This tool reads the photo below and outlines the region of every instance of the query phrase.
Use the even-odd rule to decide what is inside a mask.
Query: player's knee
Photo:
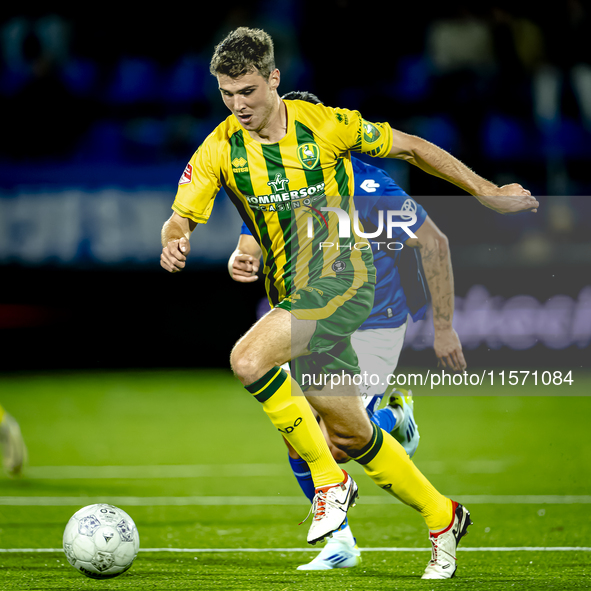
[[[252,356],[248,354],[249,353],[238,346],[233,349],[230,358],[230,362],[232,370],[237,378],[245,385],[253,383],[258,378],[254,377],[255,372],[255,367],[256,365]]]
[[[248,347],[242,347],[238,344],[232,352],[230,358],[230,364],[235,375],[241,382],[244,386],[251,384],[264,375],[269,368],[265,369],[260,358],[254,352],[249,350]]]

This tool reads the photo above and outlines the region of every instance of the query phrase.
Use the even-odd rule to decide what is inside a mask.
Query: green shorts
[[[317,325],[308,347],[311,354],[301,356],[291,361],[292,375],[304,390],[315,384],[320,383],[319,379],[313,380],[312,376],[322,376],[330,374],[360,374],[357,356],[351,344],[350,337],[368,317],[373,307],[375,285],[367,282],[361,282],[352,275],[345,274],[335,277],[328,277],[317,279],[305,287],[297,290],[276,306],[290,312],[295,318],[315,320]],[[304,381],[303,375],[310,376]]]

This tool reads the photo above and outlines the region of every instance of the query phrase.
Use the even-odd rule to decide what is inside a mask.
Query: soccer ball
[[[73,515],[66,526],[63,536],[63,548],[69,563],[84,575],[96,579],[104,579],[116,577],[130,568],[139,550],[139,535],[135,524],[126,512],[112,505],[106,504],[94,504],[82,508]]]

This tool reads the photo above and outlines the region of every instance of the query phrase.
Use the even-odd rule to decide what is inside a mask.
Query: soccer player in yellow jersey
[[[402,158],[462,188],[490,208],[502,213],[536,210],[539,204],[528,191],[516,184],[499,187],[481,178],[448,153],[422,139],[392,129],[389,124],[366,122],[358,112],[279,98],[280,72],[275,66],[272,39],[263,31],[241,27],[230,33],[216,48],[209,68],[217,78],[222,99],[232,114],[205,139],[190,161],[180,179],[171,217],[163,224],[161,266],[172,274],[185,268],[190,250],[190,235],[197,225],[208,220],[216,193],[223,186],[262,248],[267,293],[273,308],[236,343],[230,358],[234,374],[261,404],[272,422],[309,466],[316,488],[308,542],[315,543],[335,531],[345,521],[347,509],[357,498],[357,484],[335,462],[305,397],[319,413],[334,444],[361,465],[377,485],[421,513],[430,531],[433,553],[423,578],[450,578],[455,571],[455,548],[471,522],[468,510],[439,493],[414,465],[398,442],[389,434],[371,425],[355,385],[344,378],[360,372],[349,336],[365,321],[373,305],[375,274],[371,253],[351,228],[353,182],[350,151],[357,151],[381,157]],[[298,383],[305,375],[342,377],[344,384],[332,390],[330,380],[303,392]],[[288,360],[295,360],[293,378],[280,368]]]

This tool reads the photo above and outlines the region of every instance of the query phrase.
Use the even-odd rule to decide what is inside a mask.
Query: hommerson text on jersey
[[[309,187],[305,187],[297,191],[289,191],[260,196],[246,196],[252,209],[273,212],[294,210],[303,206],[319,214],[323,212],[334,212],[338,218],[338,232],[339,238],[349,238],[351,234],[351,219],[348,212],[340,208],[323,206],[318,209],[313,208],[312,204],[325,197],[324,192],[325,182]],[[408,210],[377,210],[378,222],[377,229],[372,232],[364,232],[360,227],[358,211],[354,210],[353,221],[355,233],[359,237],[371,239],[382,235],[384,228],[384,215],[385,213],[387,238],[391,240],[393,228],[400,228],[411,238],[417,238],[410,228],[416,223],[417,219],[416,213]],[[313,217],[308,217],[308,238],[314,238]],[[320,215],[324,221],[324,216]]]

